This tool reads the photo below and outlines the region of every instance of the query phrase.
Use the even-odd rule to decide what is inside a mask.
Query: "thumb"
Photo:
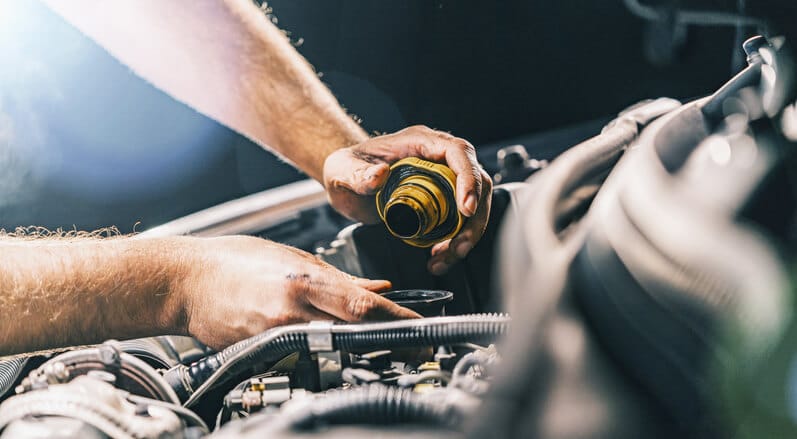
[[[343,153],[330,156],[325,165],[325,178],[330,186],[338,189],[343,188],[360,195],[371,195],[378,191],[384,184],[389,173],[389,166],[385,163],[372,163],[361,159],[348,152],[340,151]]]

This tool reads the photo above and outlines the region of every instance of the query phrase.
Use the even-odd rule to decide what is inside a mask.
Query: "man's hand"
[[[411,310],[401,307],[375,293],[392,287],[389,281],[361,279],[346,274],[302,251],[258,238],[238,236],[197,240],[199,260],[190,266],[178,292],[185,300],[187,332],[210,346],[218,349],[276,326],[315,320],[359,321],[364,320],[385,320],[421,317]]]
[[[328,156],[324,165],[324,183],[332,206],[348,217],[366,223],[375,223],[379,221],[375,204],[375,193],[385,184],[391,164],[406,157],[419,157],[432,161],[447,164],[457,175],[457,205],[460,212],[468,218],[459,234],[452,239],[439,243],[432,248],[428,269],[435,274],[442,274],[458,259],[465,257],[482,236],[487,224],[490,209],[492,186],[491,179],[478,163],[474,147],[466,140],[423,126],[414,126],[392,134],[375,137],[353,146],[337,150]]]
[[[123,339],[172,334],[193,335],[210,346],[218,349],[278,325],[314,320],[382,320],[421,317],[374,293],[391,287],[389,282],[352,277],[302,251],[261,239],[243,236],[212,238],[179,237],[159,238],[133,238],[125,237],[102,239],[73,235],[61,238],[34,239],[0,233],[0,252],[4,258],[0,270],[0,356],[49,348],[98,343],[110,338]]]

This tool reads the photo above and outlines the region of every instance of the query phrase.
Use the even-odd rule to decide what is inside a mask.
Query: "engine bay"
[[[4,393],[15,392],[0,412],[0,428],[7,437],[52,437],[54,431],[64,431],[65,437],[200,437],[218,429],[218,437],[235,437],[258,424],[258,433],[287,434],[294,429],[306,431],[332,425],[389,425],[404,424],[446,428],[461,426],[477,407],[501,358],[493,343],[508,330],[510,317],[500,314],[475,314],[471,315],[431,317],[408,321],[362,324],[336,324],[320,322],[280,327],[212,354],[194,340],[168,337],[121,342],[110,341],[93,348],[78,349],[53,356],[28,373],[13,390],[5,387],[29,366],[30,359],[3,363]]]
[[[756,36],[743,43],[748,65],[712,93],[685,101],[665,97],[640,101],[588,130],[591,136],[543,159],[524,145],[505,145],[489,151],[495,170],[489,226],[480,242],[445,275],[433,276],[426,269],[429,242],[418,238],[426,217],[417,216],[406,234],[397,226],[355,224],[332,211],[322,187],[309,181],[293,183],[200,211],[142,232],[141,236],[217,236],[235,234],[263,237],[300,247],[351,276],[390,280],[394,289],[383,296],[422,315],[417,319],[357,322],[319,321],[278,326],[217,351],[188,336],[158,336],[0,358],[0,438],[229,438],[280,437],[401,438],[772,437],[797,433],[797,409],[793,263],[797,244],[797,109],[797,71],[788,40]],[[454,208],[445,215],[428,215],[459,230],[464,220]],[[453,198],[454,178],[441,173]],[[450,227],[437,236],[455,236]]]

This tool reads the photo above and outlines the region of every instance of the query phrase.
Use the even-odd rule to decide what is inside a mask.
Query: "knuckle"
[[[481,176],[482,176],[480,168],[476,165],[474,165],[470,167],[470,174],[474,180],[479,181],[481,180]]]
[[[286,286],[285,290],[287,298],[294,300],[302,298],[306,295],[311,285],[309,275],[305,274],[289,274],[286,278]]]
[[[367,317],[376,307],[376,303],[372,296],[363,294],[353,298],[347,304],[347,313],[355,320],[361,320]]]
[[[493,183],[492,178],[488,175],[484,169],[480,169],[480,178],[485,188],[490,189],[493,187]]]
[[[417,124],[411,126],[407,128],[408,131],[420,133],[424,133],[429,131],[433,131],[427,126],[422,124]]]
[[[458,145],[468,156],[472,156],[475,157],[476,151],[474,146],[470,143],[462,139],[459,139]]]
[[[468,176],[474,186],[476,190],[480,192],[483,186],[482,182],[481,173],[477,167],[471,167],[467,173]]]

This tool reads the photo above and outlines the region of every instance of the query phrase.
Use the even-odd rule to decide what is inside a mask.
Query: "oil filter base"
[[[438,290],[434,290],[412,289],[414,290],[396,290],[383,293],[381,295],[399,305],[410,309],[420,314],[425,317],[445,316],[445,305],[453,300],[453,293],[449,291]]]

